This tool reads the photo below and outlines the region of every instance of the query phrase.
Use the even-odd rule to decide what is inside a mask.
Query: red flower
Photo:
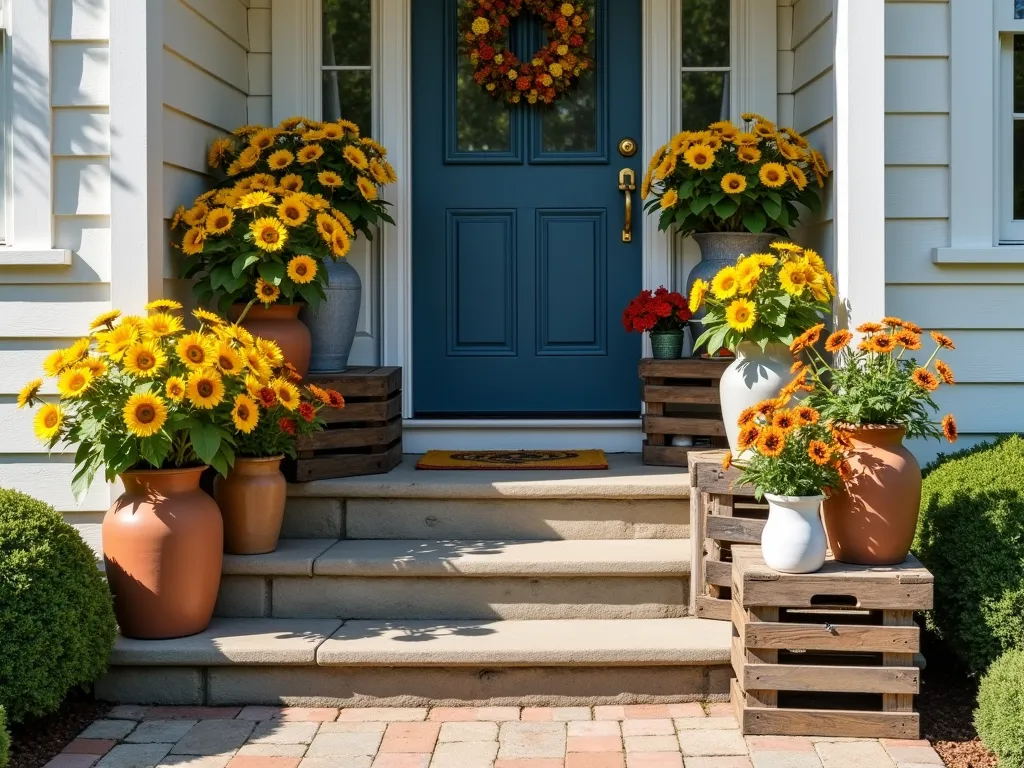
[[[531,85],[531,78],[528,76],[522,76],[517,79],[516,86],[518,90],[523,91],[528,90]]]
[[[269,409],[273,407],[277,404],[277,397],[275,391],[269,387],[260,388],[259,395],[259,399],[264,408]]]
[[[495,51],[493,47],[487,44],[482,44],[479,49],[480,57],[484,60],[488,61],[493,59],[495,55]]]
[[[651,311],[659,317],[670,317],[673,313],[673,306],[667,301],[654,301],[651,306]]]
[[[294,436],[296,433],[296,426],[293,420],[286,417],[279,418],[279,428],[290,435]]]
[[[570,36],[570,45],[577,48],[583,46],[583,40],[581,36],[577,35]]]
[[[560,15],[556,22],[556,26],[559,31],[564,33],[568,30],[569,26],[568,20],[561,16]]]
[[[298,411],[301,417],[308,423],[312,423],[316,415],[315,409],[309,402],[304,402],[299,405]]]
[[[331,408],[338,409],[344,408],[345,404],[345,399],[340,393],[331,389],[326,390],[328,402]]]

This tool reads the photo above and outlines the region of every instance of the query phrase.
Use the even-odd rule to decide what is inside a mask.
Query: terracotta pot
[[[274,341],[281,347],[285,360],[293,365],[302,376],[306,376],[309,368],[312,346],[310,330],[300,321],[298,316],[303,304],[274,304],[267,307],[257,304],[250,308],[241,325],[255,336]],[[246,305],[238,304],[233,306],[233,317],[238,318]]]
[[[126,490],[114,503],[105,515],[102,526],[103,551],[108,582],[114,597],[115,612],[122,634],[127,637],[143,639],[166,639],[191,635],[202,631],[210,624],[219,589],[223,556],[223,525],[219,508],[213,499],[200,489],[199,482],[205,467],[129,472],[120,476]]]
[[[834,557],[841,562],[866,565],[892,565],[904,562],[909,552],[916,530],[921,496],[921,471],[918,462],[902,442],[905,432],[904,427],[884,426],[850,427],[854,448],[848,453],[853,475],[842,489],[825,500],[823,507],[824,520],[828,538]]]
[[[287,483],[279,468],[283,455],[269,458],[237,458],[227,477],[218,476],[214,482],[214,496],[221,511],[224,523],[224,551],[231,554],[248,555],[269,553],[276,549],[282,526],[285,508]]]

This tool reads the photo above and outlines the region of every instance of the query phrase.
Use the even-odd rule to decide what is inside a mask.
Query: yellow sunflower
[[[341,224],[343,228],[350,237],[355,237],[355,229],[349,217],[343,213],[335,209],[331,209],[331,215],[337,222]]]
[[[321,184],[328,187],[333,188],[341,186],[344,183],[342,177],[334,171],[330,170],[320,171],[318,175],[318,179]]]
[[[691,289],[688,305],[691,311],[696,312],[702,305],[709,289],[709,284],[702,279],[697,278],[694,283]]]
[[[376,200],[378,196],[378,191],[376,185],[367,178],[361,176],[357,178],[356,185],[363,197],[368,201]]]
[[[785,167],[778,163],[772,162],[764,164],[761,168],[759,174],[759,178],[764,185],[770,188],[778,188],[783,186],[787,180],[787,175]]]
[[[802,159],[803,154],[799,147],[784,140],[780,139],[777,144],[780,154],[789,161],[797,161]]]
[[[34,418],[33,426],[35,435],[41,442],[48,443],[59,435],[64,421],[64,411],[60,406],[52,403],[48,403],[43,405]]]
[[[293,153],[285,149],[280,149],[268,156],[267,161],[269,167],[274,170],[281,170],[288,167],[294,161],[295,157]]]
[[[145,305],[144,309],[149,312],[156,311],[162,312],[177,311],[181,310],[184,306],[179,302],[174,300],[162,298],[160,299],[154,300]]]
[[[240,354],[228,342],[221,342],[217,347],[215,351],[214,356],[216,367],[222,374],[233,376],[239,375],[243,372],[245,364]]]
[[[753,133],[740,131],[733,140],[734,144],[740,147],[748,147],[752,148],[757,146],[761,141],[760,137]]]
[[[253,396],[258,396],[258,391],[271,377],[273,373],[269,361],[257,349],[248,349],[244,351],[244,357],[247,365],[252,372],[259,385],[254,394],[251,388],[249,390]],[[246,383],[248,389],[250,383],[247,377]]]
[[[225,321],[218,315],[205,309],[197,308],[192,313],[194,317],[202,322],[214,326],[222,325]]]
[[[747,258],[741,261],[736,268],[737,277],[740,285],[739,292],[744,295],[749,295],[756,287],[762,273],[761,269],[757,264],[756,260]]]
[[[650,194],[653,181],[653,173],[649,171],[644,174],[640,189],[640,195],[642,200],[646,200]]]
[[[57,383],[58,390],[62,397],[73,399],[80,397],[89,387],[93,380],[93,376],[90,370],[84,367],[73,367],[65,370],[61,375]]]
[[[148,393],[139,393],[130,397],[124,408],[122,413],[125,425],[132,434],[141,438],[147,438],[159,432],[167,420],[168,414],[166,404],[161,397]]]
[[[775,137],[776,131],[776,127],[769,120],[758,120],[754,125],[752,130],[754,134],[763,139],[770,139]]]
[[[270,148],[273,144],[278,132],[272,128],[264,128],[253,134],[250,139],[250,146],[254,147],[261,151]]]
[[[297,174],[289,174],[282,177],[279,182],[279,187],[283,190],[290,192],[300,192],[304,183],[302,177]]]
[[[262,190],[245,193],[242,198],[238,201],[238,208],[245,209],[251,209],[264,206],[270,206],[274,204],[275,200],[273,196],[267,192]]]
[[[268,306],[277,301],[280,296],[281,292],[279,288],[271,283],[266,282],[263,278],[259,278],[256,283],[255,288],[255,292],[257,297],[263,304]]]
[[[91,356],[83,359],[79,364],[91,372],[94,378],[99,378],[107,373],[107,365],[105,361],[98,357]]]
[[[146,378],[150,378],[156,375],[167,361],[166,355],[159,345],[153,341],[145,341],[133,345],[126,351],[123,362],[124,368],[131,374]]]
[[[32,404],[32,402],[36,399],[44,381],[40,378],[37,378],[24,386],[20,391],[17,397],[17,408],[21,409]]]
[[[367,170],[369,165],[366,155],[362,150],[355,146],[349,145],[344,148],[342,154],[345,160],[356,169],[362,171]]]
[[[275,177],[268,173],[260,173],[251,177],[251,190],[254,191],[260,190],[271,191],[275,190],[277,186],[277,181]]]
[[[761,150],[751,146],[740,146],[737,151],[737,158],[742,162],[748,164],[753,164],[759,162],[762,155]]]
[[[248,169],[255,165],[260,156],[260,151],[257,147],[248,146],[240,152],[236,160],[238,166],[242,169]]]
[[[253,236],[254,245],[267,252],[276,252],[281,250],[287,241],[288,237],[287,231],[280,221],[273,217],[264,217],[253,221],[250,225],[250,230]]]
[[[209,209],[207,205],[203,202],[199,202],[183,214],[182,219],[191,227],[198,226],[203,223],[208,213]]]
[[[228,138],[218,138],[212,142],[207,156],[208,164],[211,168],[219,168],[222,163],[225,156],[233,150],[234,144],[232,140]]]
[[[138,329],[132,325],[123,323],[109,332],[104,332],[97,335],[100,350],[114,361],[120,361],[123,357],[126,350],[137,341],[139,334]]]
[[[184,254],[191,256],[199,254],[204,250],[204,246],[206,233],[202,227],[193,227],[186,232],[182,240],[181,249]]]
[[[186,396],[190,403],[196,407],[206,410],[214,408],[223,401],[225,390],[224,384],[220,374],[215,371],[208,369],[195,371],[189,375],[186,387]]]
[[[300,395],[299,391],[295,385],[284,379],[278,378],[271,382],[271,387],[274,391],[281,405],[290,411],[296,410],[300,403]]]
[[[300,149],[297,155],[298,162],[302,164],[307,164],[315,162],[323,155],[324,151],[322,147],[318,144],[308,144]]]
[[[730,299],[736,295],[739,289],[739,280],[735,267],[729,266],[719,271],[714,278],[711,285],[711,289],[715,297],[720,300]]]
[[[286,225],[292,227],[298,226],[304,223],[309,217],[309,208],[295,195],[284,198],[277,209],[277,214],[281,221]]]
[[[307,284],[311,282],[315,279],[317,272],[317,266],[316,261],[307,255],[297,255],[288,262],[287,269],[287,274],[292,281],[298,284]]]
[[[234,221],[234,215],[230,208],[224,207],[220,207],[212,210],[205,221],[206,233],[213,235],[220,235],[229,231]]]
[[[661,198],[660,205],[663,211],[673,207],[678,203],[679,199],[678,191],[675,189],[667,189]]]
[[[748,299],[741,298],[730,303],[726,309],[725,315],[728,325],[734,330],[741,333],[748,331],[752,328],[757,318],[757,314],[755,304]]]
[[[326,210],[330,207],[330,203],[320,194],[297,193],[297,197],[309,207],[310,209],[318,211]]]
[[[113,328],[113,322],[119,318],[122,314],[120,310],[110,310],[99,315],[90,323],[89,330],[96,330],[105,326],[108,330]]]
[[[316,222],[318,230],[324,240],[330,245],[333,233],[339,228],[339,223],[331,216],[325,213],[321,213],[316,216]]]
[[[173,376],[168,379],[165,385],[165,394],[172,402],[180,402],[184,398],[186,390],[186,382],[181,377]]]
[[[665,179],[675,171],[677,163],[676,155],[670,153],[666,155],[664,159],[655,170],[653,175],[654,179],[659,180]]]
[[[213,351],[207,337],[199,333],[194,332],[181,337],[178,341],[176,347],[176,353],[180,361],[189,368],[193,370],[200,370],[212,364]]]
[[[164,312],[160,312],[149,316],[143,321],[143,326],[142,330],[144,335],[154,338],[160,338],[178,333],[183,329],[182,320],[178,317]]]
[[[303,133],[303,141],[306,142],[318,141],[326,137],[324,131],[319,128],[310,128]]]
[[[344,131],[342,127],[335,123],[328,123],[323,126],[322,131],[325,138],[331,140],[337,140],[343,137]]]
[[[331,238],[331,247],[332,255],[337,259],[345,257],[351,249],[351,239],[343,228],[338,227],[334,232]]]
[[[807,273],[805,268],[800,264],[796,262],[788,262],[782,266],[779,272],[779,278],[780,284],[784,291],[789,294],[797,297],[802,294],[807,285]]]
[[[695,170],[705,170],[709,168],[714,164],[715,158],[715,153],[710,147],[705,144],[695,144],[686,150],[683,156],[686,163]]]
[[[386,184],[390,183],[390,177],[384,165],[375,159],[370,161],[369,167],[370,173],[374,180],[379,184]]]
[[[237,430],[245,434],[250,434],[257,426],[259,419],[258,405],[254,400],[247,395],[239,394],[235,399],[232,411],[232,420]]]
[[[786,164],[786,171],[789,177],[797,188],[802,192],[808,185],[808,180],[805,173],[796,165],[792,163]]]
[[[723,176],[721,183],[721,187],[724,192],[731,194],[739,194],[745,191],[747,187],[747,182],[745,176],[737,173],[728,173]]]

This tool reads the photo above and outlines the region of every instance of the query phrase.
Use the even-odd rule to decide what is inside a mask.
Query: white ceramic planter
[[[791,497],[766,494],[769,505],[769,518],[762,534],[762,553],[766,564],[775,570],[786,573],[810,573],[819,570],[825,562],[827,547],[826,534],[818,511],[824,496]]]
[[[738,455],[738,436],[740,429],[736,422],[743,411],[763,400],[777,397],[783,388],[792,379],[789,372],[794,359],[787,346],[783,344],[769,345],[763,352],[758,344],[751,342],[741,342],[736,351],[736,358],[723,374],[720,384],[720,398],[727,437],[732,454]]]

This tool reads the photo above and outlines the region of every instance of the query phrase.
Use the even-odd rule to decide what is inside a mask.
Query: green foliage
[[[1006,653],[994,662],[981,682],[978,698],[978,706],[974,715],[975,726],[985,746],[997,755],[1000,768],[1021,768],[1024,764],[1024,650],[1014,650]]]
[[[12,722],[19,722],[28,716],[40,716],[55,711],[71,689],[92,683],[104,673],[116,631],[111,598],[96,564],[93,552],[52,507],[21,493],[0,488],[0,706],[5,707]]]
[[[0,768],[7,768],[9,761],[10,738],[6,725],[6,712],[4,707],[0,705]]]
[[[1024,647],[1024,438],[1014,435],[945,457],[931,468],[924,480],[921,511],[913,551],[935,575],[934,609],[928,616],[929,627],[939,633],[974,672],[983,672],[1004,650]]]

